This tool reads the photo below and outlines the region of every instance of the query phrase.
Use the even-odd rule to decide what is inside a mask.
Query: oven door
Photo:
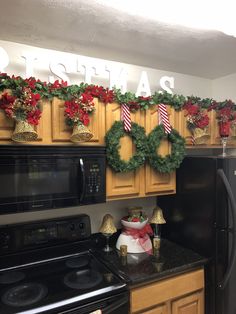
[[[71,309],[63,311],[59,311],[56,313],[61,314],[128,314],[129,312],[129,294],[127,290],[126,292],[125,292],[101,299],[97,301]]]

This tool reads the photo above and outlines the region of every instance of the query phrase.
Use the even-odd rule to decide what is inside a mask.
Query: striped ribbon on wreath
[[[165,104],[159,104],[158,107],[159,111],[158,109],[158,114],[159,124],[161,124],[162,123],[164,127],[165,133],[167,134],[171,133],[172,128],[171,127],[167,111],[166,106]]]
[[[121,120],[123,121],[124,129],[126,132],[130,132],[131,130],[131,120],[130,109],[128,105],[126,104],[122,104],[121,107]]]

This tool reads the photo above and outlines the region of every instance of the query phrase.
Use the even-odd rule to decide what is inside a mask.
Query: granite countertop
[[[141,253],[137,254],[129,253],[125,256],[120,256],[120,252],[115,248],[110,252],[107,253],[101,250],[95,250],[94,254],[106,264],[111,270],[119,275],[131,286],[135,286],[180,274],[187,271],[193,270],[202,266],[208,262],[209,260],[188,249],[182,247],[165,239],[162,239],[160,251],[152,255],[145,253]]]

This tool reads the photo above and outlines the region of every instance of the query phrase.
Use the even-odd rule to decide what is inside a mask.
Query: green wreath
[[[108,164],[114,171],[119,172],[127,172],[132,171],[138,168],[144,164],[147,152],[147,144],[145,132],[145,129],[136,123],[131,123],[131,132],[124,132],[123,121],[115,121],[111,128],[107,133],[105,137],[107,157]],[[136,146],[136,151],[134,155],[127,161],[121,159],[119,151],[120,145],[120,138],[126,135],[131,137],[133,141]]]
[[[169,173],[173,171],[180,166],[185,154],[185,141],[175,129],[171,129],[171,133],[167,134],[165,133],[163,125],[159,125],[153,129],[147,138],[148,146],[148,157],[151,167],[161,173]],[[171,154],[169,154],[164,157],[161,156],[156,152],[159,147],[162,139],[166,139],[171,143]]]

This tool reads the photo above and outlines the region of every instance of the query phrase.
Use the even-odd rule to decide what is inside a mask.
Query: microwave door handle
[[[79,163],[82,175],[82,192],[80,198],[80,202],[84,200],[83,199],[85,194],[85,174],[84,163],[82,158],[80,158],[79,161]]]
[[[235,232],[236,228],[236,204],[234,196],[231,188],[227,178],[223,170],[220,168],[217,172],[223,183],[227,192],[231,206],[229,206],[231,211],[232,218],[233,224],[233,232]],[[236,242],[235,237],[233,234],[232,241],[232,250],[230,255],[229,264],[224,276],[221,282],[219,284],[218,282],[218,287],[222,290],[224,289],[231,275],[232,271],[235,266],[236,260]]]

